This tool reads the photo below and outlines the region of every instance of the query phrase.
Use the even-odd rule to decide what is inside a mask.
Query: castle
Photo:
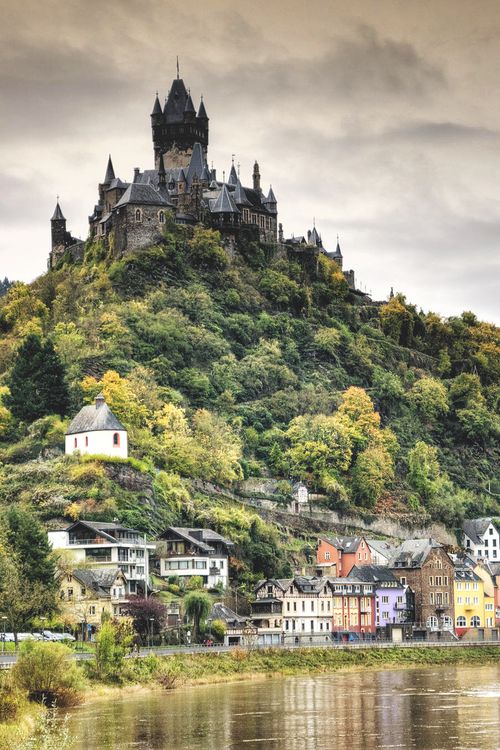
[[[136,168],[131,182],[125,182],[115,175],[112,161],[109,157],[103,182],[98,184],[98,199],[89,218],[89,239],[101,239],[115,258],[161,241],[168,213],[172,215],[176,223],[194,226],[199,222],[220,231],[225,247],[232,247],[245,226],[254,238],[269,244],[285,246],[292,252],[302,252],[306,247],[330,256],[342,267],[342,256],[338,242],[334,253],[327,253],[315,226],[306,237],[284,239],[282,225],[278,223],[277,201],[271,185],[266,193],[262,190],[259,163],[254,163],[251,187],[243,186],[233,160],[227,179],[218,180],[216,170],[208,166],[209,120],[202,96],[197,110],[178,70],[162,109],[157,93],[151,115],[154,168],[141,171]],[[52,245],[48,265],[53,269],[64,256],[70,256],[74,261],[83,259],[84,242],[75,238],[66,230],[66,221],[58,200],[51,221]],[[348,273],[346,277],[350,285],[354,287],[354,280]]]

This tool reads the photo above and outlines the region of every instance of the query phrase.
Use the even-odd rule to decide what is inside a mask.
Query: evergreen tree
[[[29,334],[19,347],[16,357],[8,382],[10,394],[5,400],[14,417],[23,421],[32,422],[48,414],[54,414],[65,415],[68,404],[68,392],[66,383],[64,366],[50,341],[42,342],[39,336],[35,334]]]
[[[5,540],[8,546],[15,554],[18,560],[21,575],[33,583],[37,582],[49,590],[54,590],[56,584],[55,577],[56,569],[51,549],[46,532],[32,513],[18,506],[11,506],[4,515],[5,529]]]

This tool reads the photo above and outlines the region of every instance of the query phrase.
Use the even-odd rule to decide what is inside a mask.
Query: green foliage
[[[448,412],[449,408],[448,403],[446,386],[435,378],[427,377],[423,377],[414,384],[408,394],[408,399],[411,404],[427,422],[433,423],[440,417]]]
[[[222,620],[215,619],[210,624],[210,632],[212,636],[218,643],[223,643],[227,628],[225,624]]]
[[[184,612],[187,618],[193,622],[193,641],[196,643],[199,637],[201,624],[207,617],[211,609],[212,601],[207,592],[202,590],[192,590],[183,599]]]
[[[26,641],[21,646],[19,656],[12,670],[13,683],[15,687],[26,692],[30,699],[60,706],[67,706],[74,705],[81,700],[83,684],[82,674],[73,658],[73,652],[68,647],[58,643]]]
[[[130,633],[124,632],[116,625],[109,620],[102,623],[96,639],[96,647],[95,668],[97,677],[102,680],[120,680],[123,667],[123,661],[126,654],[130,649],[132,644],[132,637]]]
[[[27,422],[31,422],[48,414],[55,414],[64,415],[68,407],[68,394],[65,378],[64,368],[58,355],[50,341],[43,343],[37,334],[29,334],[19,347],[8,381],[9,393],[5,398],[6,405],[11,411],[14,417]]]

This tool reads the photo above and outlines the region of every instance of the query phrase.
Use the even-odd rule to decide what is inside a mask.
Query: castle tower
[[[259,166],[257,161],[256,160],[254,164],[253,175],[253,188],[254,190],[259,192],[261,191],[260,180],[260,175]]]
[[[66,219],[63,214],[59,202],[58,198],[56,205],[51,221],[51,246],[52,254],[61,254],[64,252],[67,236],[66,223]]]
[[[202,145],[204,161],[207,157],[209,130],[209,121],[204,104],[202,99],[197,114],[195,109],[191,95],[177,71],[177,77],[173,81],[162,113],[158,95],[156,97],[151,115],[151,121],[155,163],[155,168],[158,168],[160,154],[163,154],[165,168],[188,167],[195,142]]]

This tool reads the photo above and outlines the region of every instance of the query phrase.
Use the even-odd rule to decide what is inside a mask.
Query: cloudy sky
[[[151,168],[153,159],[149,116],[157,88],[163,99],[175,74],[175,57],[180,56],[181,73],[197,104],[203,92],[210,121],[209,157],[222,175],[235,153],[244,183],[250,185],[253,160],[258,158],[264,187],[272,183],[286,235],[303,234],[315,219],[326,248],[333,248],[339,233],[346,268],[355,268],[358,284],[383,300],[392,286],[420,306],[449,316],[470,308],[484,319],[500,322],[500,95],[500,5],[497,0],[255,0],[251,4],[230,0],[106,0],[0,0],[0,175],[0,275],[28,281],[44,271],[50,243],[49,219],[58,193],[71,232],[85,238],[88,218],[111,151],[117,175],[129,181],[134,167]]]

